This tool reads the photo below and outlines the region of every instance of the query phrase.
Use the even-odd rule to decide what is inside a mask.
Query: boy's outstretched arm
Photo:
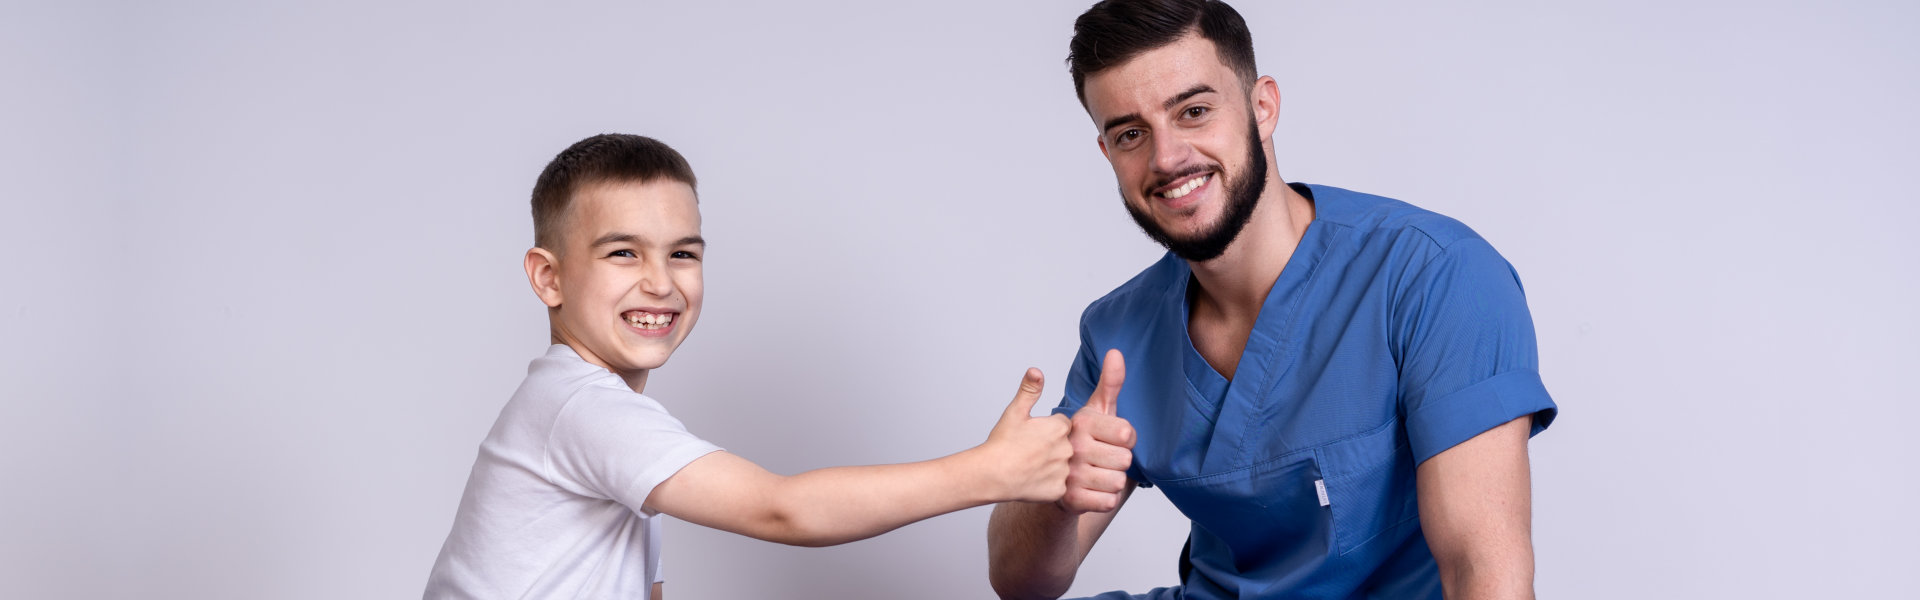
[[[1029,415],[1044,385],[1039,370],[1029,368],[1017,394],[983,444],[946,457],[908,464],[826,468],[789,476],[776,475],[737,455],[716,451],[690,463],[651,491],[645,507],[689,522],[773,542],[804,546],[828,546],[869,538],[916,521],[957,510],[1004,501],[1053,502],[1064,496],[1072,448],[1068,440],[1070,421],[1062,415],[1033,418]]]

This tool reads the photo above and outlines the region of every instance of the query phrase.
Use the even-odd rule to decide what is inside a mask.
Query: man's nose
[[[1153,136],[1153,157],[1152,167],[1159,174],[1170,175],[1175,173],[1192,162],[1193,149],[1189,141],[1177,132],[1168,131]]]

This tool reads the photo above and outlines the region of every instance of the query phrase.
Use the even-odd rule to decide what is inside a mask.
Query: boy
[[[641,394],[652,369],[662,366],[695,324],[702,304],[702,242],[694,175],[679,153],[651,138],[613,134],[590,137],[561,152],[540,174],[532,198],[536,244],[524,257],[524,269],[537,296],[548,306],[553,346],[530,364],[527,376],[482,444],[452,528],[433,569],[425,594],[429,598],[661,597],[659,514],[668,514],[693,523],[789,545],[822,546],[858,541],[934,515],[1004,501],[1056,502],[1064,493],[1070,450],[1066,417],[1029,417],[1043,385],[1038,369],[1029,369],[1014,400],[981,446],[938,459],[909,464],[822,469],[789,477],[772,474],[691,434],[656,401]]]

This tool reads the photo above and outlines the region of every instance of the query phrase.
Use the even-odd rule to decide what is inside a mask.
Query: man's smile
[[[1201,171],[1177,177],[1170,181],[1151,190],[1149,195],[1160,200],[1169,208],[1178,210],[1186,208],[1201,198],[1194,193],[1206,189],[1216,179],[1215,172],[1208,170]]]

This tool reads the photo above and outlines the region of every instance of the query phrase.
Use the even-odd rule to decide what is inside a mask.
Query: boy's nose
[[[673,290],[673,285],[665,268],[647,268],[642,274],[636,287],[642,292],[656,297],[665,297],[671,294]]]

